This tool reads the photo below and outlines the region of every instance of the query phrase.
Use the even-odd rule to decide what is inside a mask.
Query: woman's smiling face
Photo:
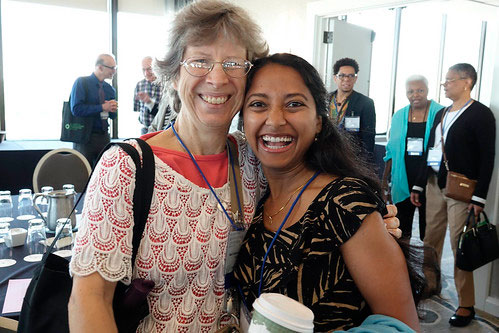
[[[217,63],[207,75],[199,77],[189,74],[182,65],[179,75],[174,84],[174,88],[177,90],[182,102],[182,108],[183,116],[189,118],[189,121],[199,125],[210,127],[221,127],[227,129],[230,125],[232,119],[241,108],[244,96],[246,77],[242,77],[234,78],[227,75],[222,69],[221,64]],[[208,45],[198,46],[188,46],[185,51],[183,61],[190,58],[203,59],[207,59],[218,62],[221,62],[228,58],[246,58],[246,49],[229,38],[220,37],[213,43]]]
[[[299,73],[291,67],[270,63],[259,70],[255,75],[246,96],[243,110],[244,130],[248,141],[263,167],[269,169],[290,170],[304,164],[304,157],[316,135],[321,129],[321,122],[316,110],[314,99]]]

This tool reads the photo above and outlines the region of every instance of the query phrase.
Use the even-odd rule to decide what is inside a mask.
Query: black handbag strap
[[[133,197],[133,211],[134,221],[132,247],[132,267],[133,267],[147,219],[151,204],[155,178],[155,169],[154,156],[150,146],[140,138],[135,138],[142,151],[142,162],[141,164],[139,152],[130,144],[123,142],[112,142],[106,145],[100,153],[97,160],[99,161],[104,153],[112,146],[117,145],[125,151],[132,159],[136,166],[136,184]],[[85,186],[81,194],[69,215],[66,223],[69,223],[69,218],[74,212],[86,191],[91,178],[95,170],[93,169]],[[50,246],[47,250],[42,260],[42,266],[52,251],[62,232],[59,232],[55,237]]]
[[[488,225],[489,221],[489,220],[484,210],[479,214],[478,219],[475,218],[474,210],[472,208],[469,213],[467,218],[465,226],[463,230],[463,233],[467,232],[466,231],[476,227],[481,220],[481,216],[483,213],[484,219],[484,220]],[[471,227],[470,224],[470,219],[472,222]]]
[[[139,174],[136,173],[136,177],[141,177],[141,179],[137,178],[136,184],[136,188],[133,199],[134,210],[134,222],[132,246],[133,246],[132,255],[132,267],[133,267],[147,219],[149,212],[154,188],[155,176],[155,169],[154,156],[151,147],[144,141],[140,139],[135,139],[139,145],[142,151],[142,163]],[[125,146],[133,149],[137,154],[137,151],[130,145],[125,143],[121,143],[118,145],[122,148]],[[140,166],[140,158],[138,162],[135,164]],[[140,184],[139,191],[137,188]],[[129,152],[124,149],[127,153]]]

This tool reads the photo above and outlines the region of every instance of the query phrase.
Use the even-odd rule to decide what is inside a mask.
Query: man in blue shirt
[[[116,71],[116,62],[113,55],[106,54],[102,54],[97,57],[94,71],[90,76],[80,77],[74,83],[71,93],[71,110],[74,115],[80,117],[90,117],[93,119],[91,135],[89,141],[85,143],[74,143],[72,147],[82,153],[88,160],[91,165],[94,166],[101,150],[110,142],[108,118],[116,119],[117,113],[116,91],[111,85],[104,81],[106,79],[112,79]]]

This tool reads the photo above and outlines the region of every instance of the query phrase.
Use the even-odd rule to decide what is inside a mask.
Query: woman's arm
[[[366,217],[358,231],[346,242],[340,248],[345,263],[357,286],[369,305],[374,314],[381,314],[398,319],[419,332],[420,328],[412,293],[405,259],[399,246],[396,242],[386,231],[382,218],[378,212],[374,212]]]
[[[100,274],[96,272],[86,276],[74,276],[72,290],[68,306],[69,320],[69,325],[71,333],[88,332],[94,333],[101,332],[117,332],[117,328],[115,323],[112,304],[117,282],[110,282],[102,278]]]

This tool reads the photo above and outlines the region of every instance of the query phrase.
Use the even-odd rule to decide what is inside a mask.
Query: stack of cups
[[[273,293],[267,293],[261,295],[253,304],[253,313],[251,322],[247,333],[267,333],[310,332],[314,332],[314,326],[313,322],[314,316],[312,311],[302,304],[284,295]]]

